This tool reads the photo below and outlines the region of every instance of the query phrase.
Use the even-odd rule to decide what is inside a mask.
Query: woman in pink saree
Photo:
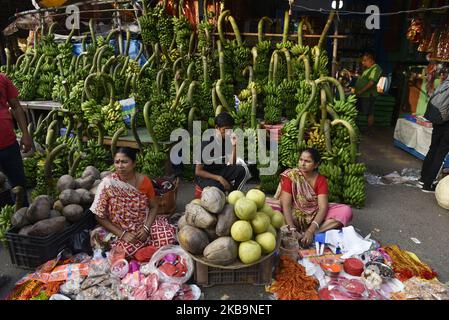
[[[135,151],[129,148],[119,148],[114,157],[114,164],[116,171],[103,179],[98,188],[95,199],[90,209],[95,214],[100,227],[91,232],[91,242],[93,247],[105,247],[122,246],[125,250],[127,256],[132,256],[141,248],[148,246],[159,247],[170,244],[176,244],[175,228],[168,223],[167,217],[157,215],[157,207],[152,199],[156,196],[150,179],[146,176],[136,172],[136,156]]]
[[[347,226],[352,218],[352,208],[346,205],[328,203],[328,187],[326,178],[317,172],[320,160],[320,156],[317,150],[312,148],[308,148],[301,153],[297,168],[285,170],[281,175],[281,188],[280,201],[285,219],[288,225],[295,228],[301,233],[301,241],[304,246],[308,246],[312,243],[315,233],[320,233],[328,230],[341,228]]]

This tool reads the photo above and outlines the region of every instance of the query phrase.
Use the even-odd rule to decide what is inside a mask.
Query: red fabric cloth
[[[14,132],[14,128],[12,116],[9,111],[8,99],[18,98],[19,93],[17,89],[13,84],[11,80],[5,75],[0,73],[0,132],[1,130],[0,139],[0,149],[3,149],[12,145],[16,140],[16,136]]]
[[[327,181],[325,177],[321,175],[317,175],[319,176],[316,179],[315,184],[313,188],[317,196],[320,195],[324,195],[328,194],[328,186]],[[282,176],[281,177],[281,189],[286,192],[292,194],[292,181],[286,177]]]
[[[142,262],[146,262],[150,261],[150,260],[153,255],[159,248],[154,246],[147,246],[138,250],[134,256],[137,261]]]

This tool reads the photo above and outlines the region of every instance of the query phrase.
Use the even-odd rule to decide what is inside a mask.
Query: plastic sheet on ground
[[[409,168],[405,168],[400,171],[402,172],[395,171],[389,174],[382,176],[377,175],[369,172],[365,173],[365,178],[369,185],[403,185],[415,187],[419,187],[418,181],[420,178],[420,174],[421,170],[417,169]]]

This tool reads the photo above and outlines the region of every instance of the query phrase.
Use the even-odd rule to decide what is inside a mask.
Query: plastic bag
[[[155,252],[147,266],[143,269],[149,273],[156,273],[162,283],[166,282],[177,283],[182,284],[188,281],[192,275],[194,270],[194,263],[190,256],[180,246],[174,245],[169,245],[161,247],[158,251]],[[180,262],[186,265],[187,270],[184,276],[180,277],[173,276],[169,276],[158,268],[157,265],[159,261],[169,254],[178,255],[180,258]]]

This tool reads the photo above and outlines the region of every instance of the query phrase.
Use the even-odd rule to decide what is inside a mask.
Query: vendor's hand
[[[237,139],[238,141],[237,136],[235,133],[232,133],[230,137],[232,146],[236,146],[237,144]]]
[[[148,238],[149,237],[149,233],[147,233],[143,227],[140,229],[139,229],[136,235],[136,236],[141,242],[145,242]]]
[[[219,177],[218,182],[220,182],[223,186],[226,191],[230,191],[231,190],[231,186],[228,181],[224,178],[223,177]]]
[[[31,136],[27,133],[25,134],[23,134],[20,140],[20,142],[21,148],[23,153],[25,153],[29,152],[32,148],[32,141]]]
[[[122,239],[124,241],[128,243],[134,244],[139,240],[135,233],[131,232],[126,232]]]
[[[301,243],[302,243],[304,247],[309,247],[313,241],[314,239],[314,233],[309,230],[307,230],[304,234],[303,239],[302,237]]]

